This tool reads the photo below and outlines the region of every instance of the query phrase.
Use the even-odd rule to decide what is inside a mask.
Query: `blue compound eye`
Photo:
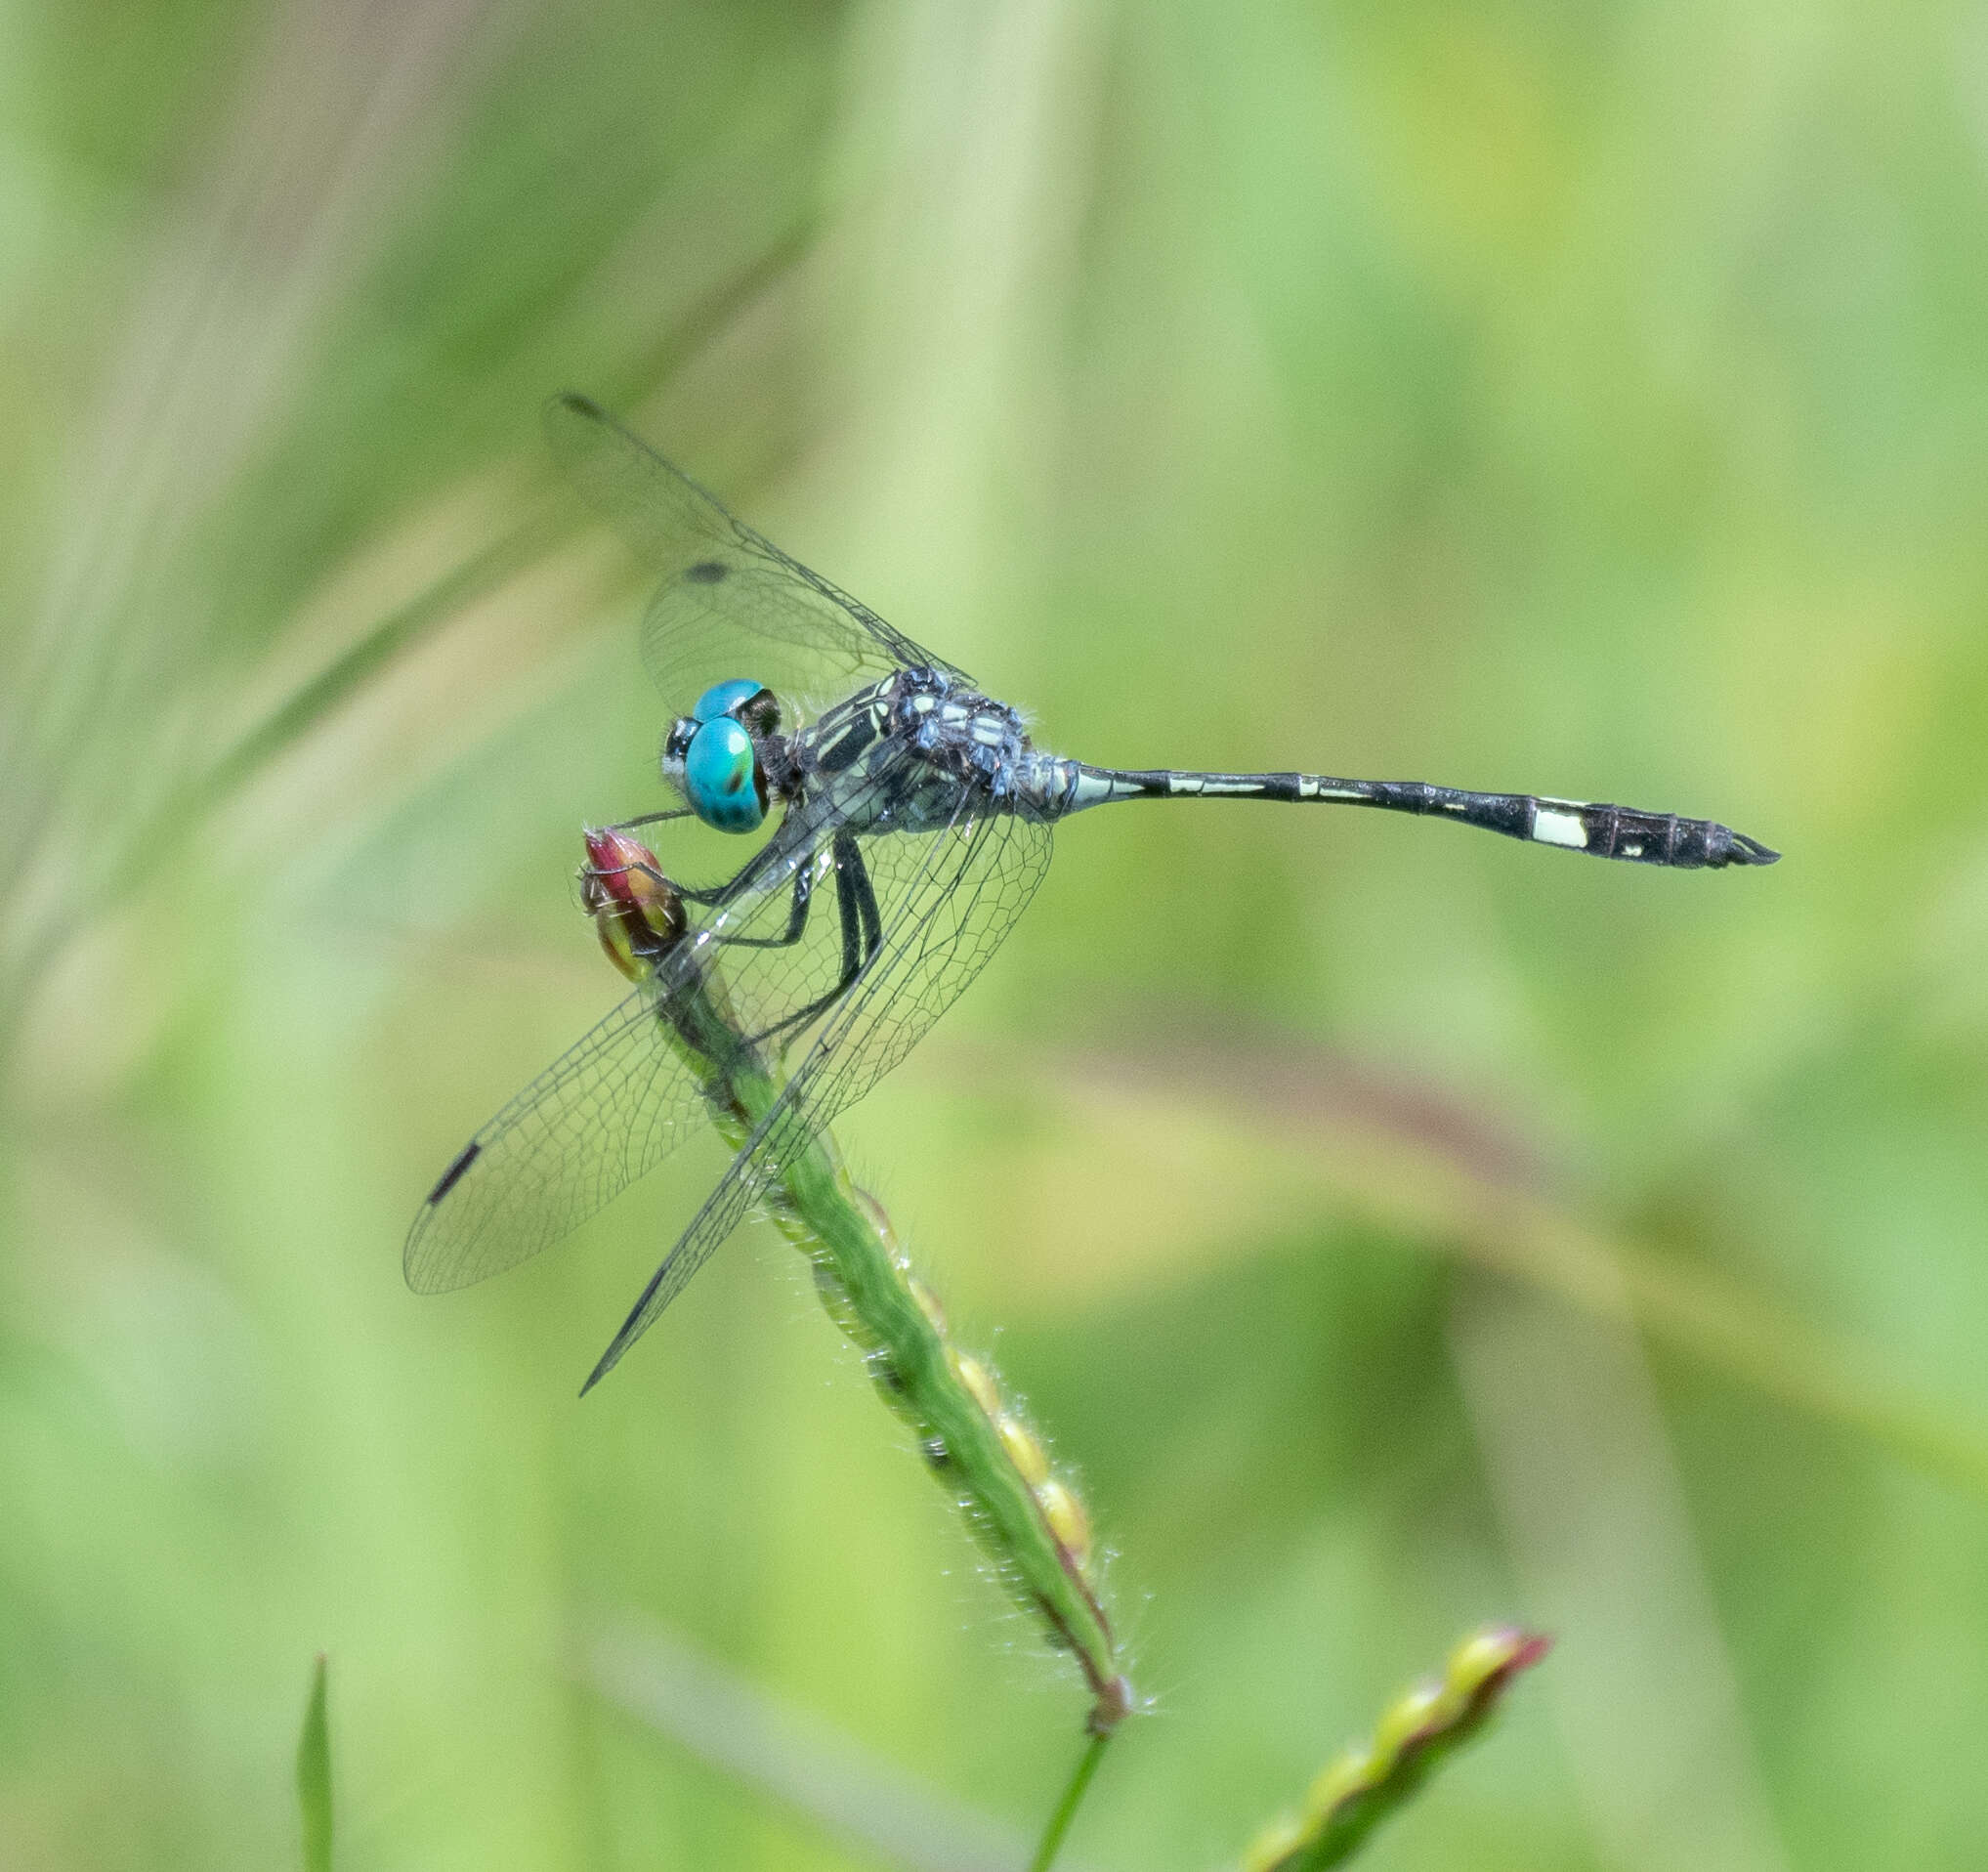
[[[763,685],[753,680],[734,679],[716,684],[704,692],[692,709],[692,718],[699,722],[710,723],[730,714],[743,702],[760,692]]]
[[[699,820],[719,830],[742,833],[755,830],[765,818],[766,805],[751,739],[738,722],[723,715],[705,720],[693,736],[685,755],[683,790]],[[754,694],[758,685],[745,685]]]

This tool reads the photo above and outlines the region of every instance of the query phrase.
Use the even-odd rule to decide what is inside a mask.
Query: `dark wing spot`
[[[459,1154],[444,1171],[426,1200],[430,1208],[440,1203],[461,1178],[480,1155],[482,1146],[480,1141],[473,1140]]]
[[[709,560],[692,564],[682,575],[690,582],[712,584],[722,581],[728,574],[730,569],[723,562]]]

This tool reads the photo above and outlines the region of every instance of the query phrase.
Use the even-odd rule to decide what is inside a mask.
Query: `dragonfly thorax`
[[[886,687],[888,734],[916,752],[925,767],[954,786],[1004,803],[1014,791],[1019,771],[1030,751],[1020,715],[1011,706],[969,688],[940,670],[910,666],[898,672]]]

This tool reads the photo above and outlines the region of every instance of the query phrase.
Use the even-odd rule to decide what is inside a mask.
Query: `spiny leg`
[[[612,831],[631,830],[656,824],[693,816],[691,808],[663,809],[638,816],[622,822],[618,822],[605,829]]]
[[[881,920],[874,891],[855,834],[845,829],[835,833],[832,846],[842,943],[841,974],[836,984],[822,997],[754,1037],[755,1045],[789,1030],[799,1031],[838,1001],[876,953],[882,940]]]
[[[789,948],[801,939],[807,924],[816,876],[816,854],[811,850],[795,871],[788,922],[782,935],[766,937],[719,937],[720,946],[727,948]],[[681,892],[685,896],[703,905],[727,901],[732,892],[732,886],[728,885],[715,891],[700,893]]]
[[[720,884],[703,887],[694,887],[678,883],[673,887],[684,900],[708,908],[726,908],[744,896],[759,880],[764,873],[778,865],[791,862],[790,853],[781,836],[776,836],[751,855],[737,872]],[[816,853],[811,845],[800,868],[804,872],[812,866]]]

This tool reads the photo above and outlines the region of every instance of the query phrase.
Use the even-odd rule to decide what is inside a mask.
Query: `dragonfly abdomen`
[[[1478,792],[1422,783],[1353,780],[1296,773],[1225,774],[1162,770],[1107,770],[1073,761],[1047,762],[1061,787],[1048,788],[1050,817],[1127,799],[1204,797],[1253,798],[1280,802],[1349,805],[1445,818],[1518,839],[1607,858],[1682,869],[1772,864],[1780,854],[1720,823],[1602,803],[1582,802],[1544,796]]]

